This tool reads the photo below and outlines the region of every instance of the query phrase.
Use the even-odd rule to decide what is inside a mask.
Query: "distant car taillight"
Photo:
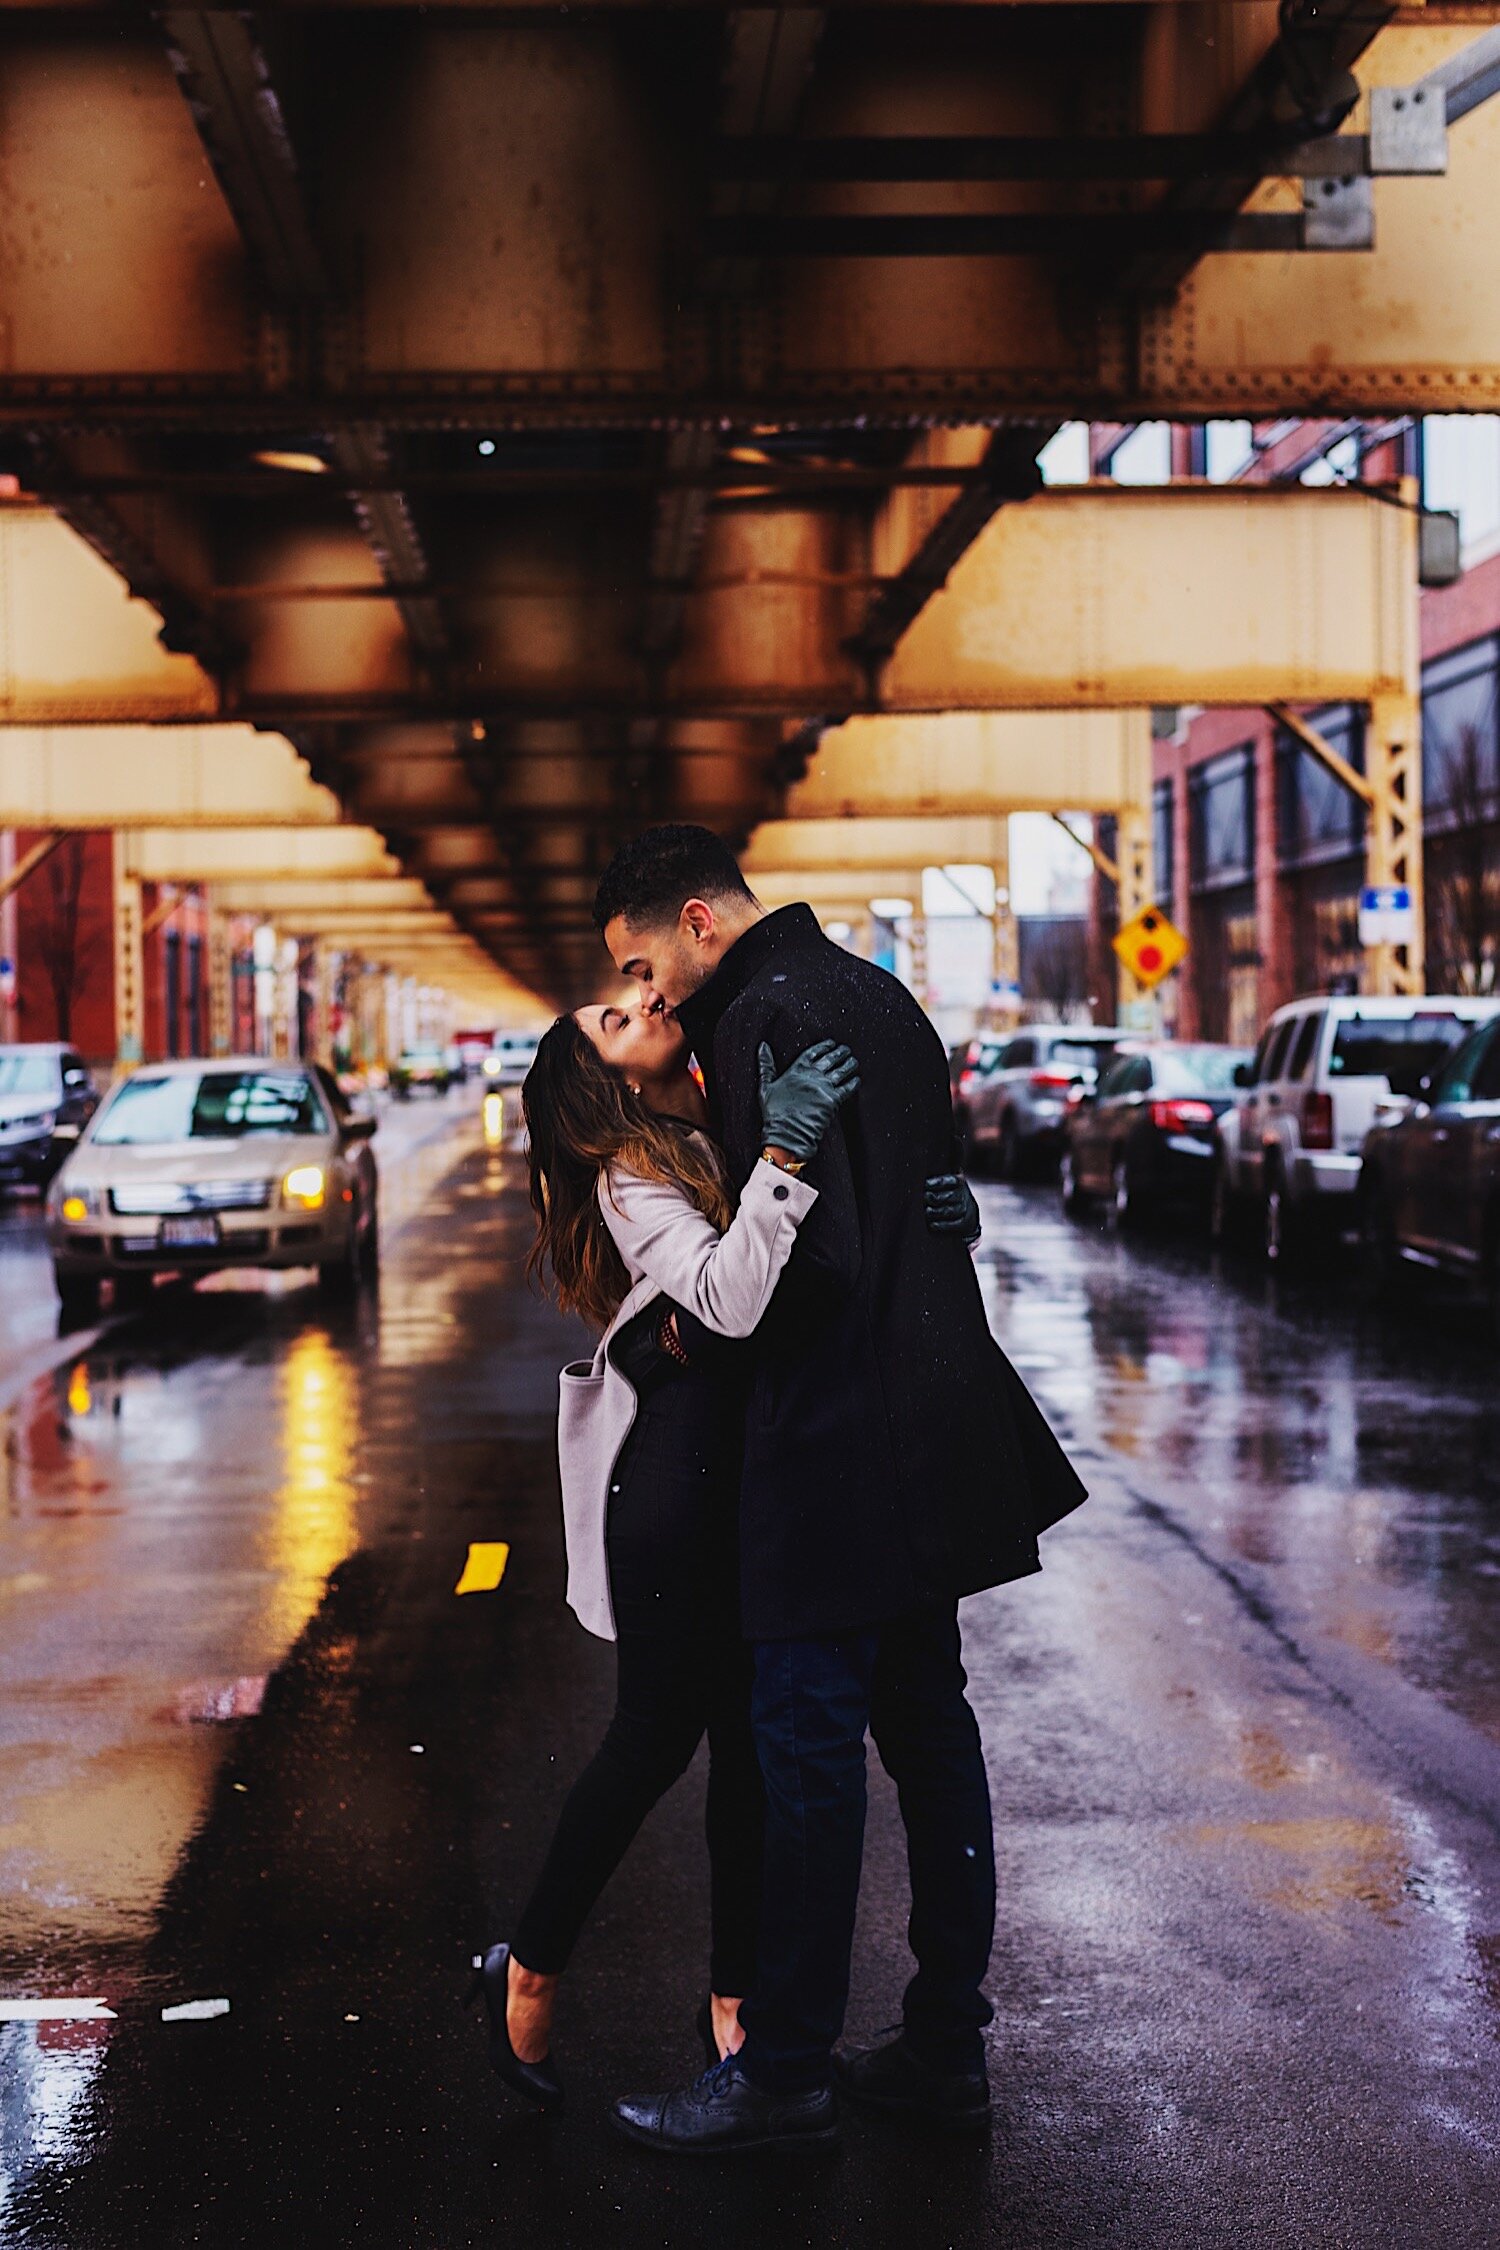
[[[1193,1099],[1173,1099],[1153,1102],[1150,1111],[1152,1123],[1159,1130],[1167,1132],[1195,1131],[1213,1124],[1216,1114],[1210,1103]]]
[[[1332,1095],[1326,1092],[1310,1091],[1303,1096],[1301,1116],[1301,1134],[1303,1147],[1310,1150],[1332,1150],[1334,1146],[1334,1124]]]
[[[1064,1069],[1053,1069],[1043,1068],[1031,1071],[1030,1082],[1032,1088],[1058,1090],[1065,1089],[1073,1085],[1077,1073]]]
[[[977,1071],[967,1068],[962,1071],[958,1080],[957,1090],[960,1095],[966,1096],[979,1076]]]

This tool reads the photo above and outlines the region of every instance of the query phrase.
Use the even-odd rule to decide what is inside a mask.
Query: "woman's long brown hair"
[[[601,1330],[608,1326],[630,1286],[630,1278],[600,1211],[601,1181],[614,1164],[645,1179],[678,1187],[722,1232],[732,1218],[732,1204],[717,1162],[705,1147],[650,1110],[618,1069],[606,1063],[572,1015],[563,1015],[544,1034],[521,1092],[529,1142],[529,1185],[539,1230],[526,1265],[529,1275],[550,1282],[558,1302]]]

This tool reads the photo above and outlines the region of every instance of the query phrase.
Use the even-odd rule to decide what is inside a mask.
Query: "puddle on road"
[[[1410,1905],[1415,1868],[1395,1827],[1379,1822],[1337,1816],[1206,1824],[1190,1830],[1194,1843],[1232,1859],[1245,1870],[1251,1887],[1263,1903],[1301,1915],[1327,1915],[1352,1904],[1369,1910],[1387,1923],[1399,1922]]]

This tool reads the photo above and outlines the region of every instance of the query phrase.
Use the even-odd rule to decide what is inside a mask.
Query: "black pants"
[[[936,2069],[955,2072],[983,2067],[982,2030],[993,2014],[981,1990],[994,1934],[994,1860],[989,1793],[977,1723],[967,1701],[956,1613],[926,1611],[844,1639],[756,1643],[753,1718],[767,1796],[764,1899],[758,1982],[741,2015],[747,2034],[741,2062],[751,2079],[774,2090],[795,2091],[827,2082],[830,2051],[843,2026],[862,1853],[866,1798],[864,1739],[867,1727],[897,1788],[907,1836],[912,1905],[908,1936],[918,1966],[904,1998],[905,2035],[912,2048]]]
[[[687,1369],[645,1398],[617,1467],[608,1517],[608,1560],[617,1634],[617,1702],[608,1730],[564,1806],[539,1878],[514,1933],[513,1950],[520,1965],[540,1973],[561,1973],[596,1900],[652,1807],[685,1771],[706,1731],[710,1754],[706,1825],[711,1877],[711,1988],[722,1995],[743,1996],[755,1981],[763,1847],[763,1793],[750,1722],[751,1658],[739,1635],[735,1548],[743,1401],[731,1386]]]

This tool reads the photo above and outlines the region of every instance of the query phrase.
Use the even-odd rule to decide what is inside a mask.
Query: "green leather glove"
[[[850,1048],[834,1040],[823,1040],[806,1049],[778,1076],[771,1047],[762,1042],[759,1051],[759,1074],[763,1145],[783,1149],[791,1158],[805,1162],[814,1156],[835,1113],[858,1090],[858,1064]]]
[[[982,1228],[980,1211],[967,1179],[961,1173],[930,1176],[925,1183],[924,1202],[926,1222],[930,1231],[940,1235],[956,1235],[970,1248],[979,1240]]]

